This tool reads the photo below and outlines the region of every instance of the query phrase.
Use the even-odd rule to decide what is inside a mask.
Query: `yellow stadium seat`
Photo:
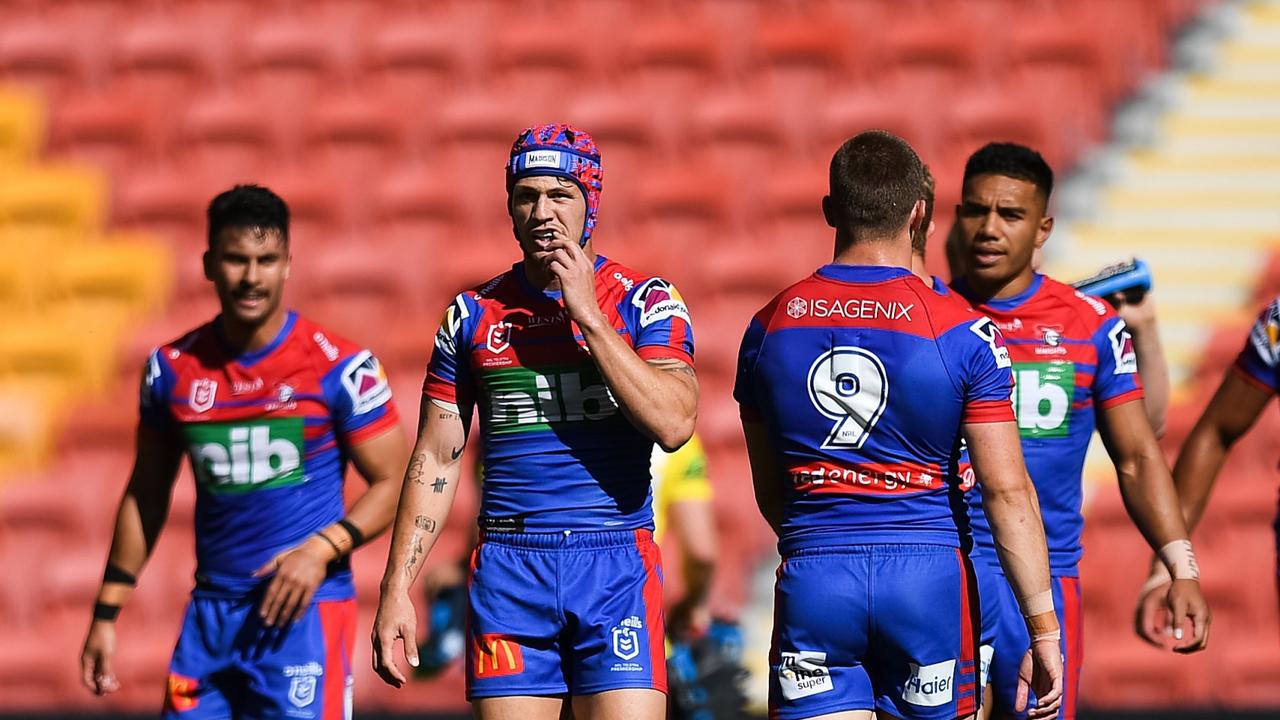
[[[98,312],[75,311],[78,322],[55,316],[31,317],[0,325],[0,381],[13,381],[25,386],[43,386],[47,383],[65,385],[70,392],[83,396],[103,392],[114,371],[112,359],[118,337],[120,321],[98,308]]]
[[[11,382],[0,383],[0,477],[9,473],[34,470],[45,462],[53,450],[58,412],[54,409],[63,405],[62,392],[45,384],[35,383],[18,384]]]
[[[114,300],[122,303],[137,315],[158,309],[168,293],[172,274],[170,253],[164,245],[142,235],[118,235],[101,242],[89,243],[65,250],[52,259],[48,287],[51,300]]]
[[[43,141],[45,122],[43,107],[34,97],[26,93],[6,89],[0,92],[0,166],[12,165],[27,162],[34,156]]]
[[[76,166],[40,166],[0,172],[0,228],[18,232],[61,232],[77,236],[91,236],[102,227],[105,215],[105,186],[100,174],[88,168]]]

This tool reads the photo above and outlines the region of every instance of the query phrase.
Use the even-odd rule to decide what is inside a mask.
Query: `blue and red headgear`
[[[599,150],[590,135],[567,123],[552,123],[531,127],[522,132],[513,144],[506,170],[506,186],[509,204],[511,191],[516,181],[522,178],[536,176],[549,176],[562,177],[575,183],[583,193],[587,208],[580,245],[585,245],[596,226],[603,174]]]

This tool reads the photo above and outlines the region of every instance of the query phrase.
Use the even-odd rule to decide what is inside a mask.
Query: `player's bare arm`
[[[322,529],[297,546],[284,550],[258,569],[256,576],[273,576],[260,604],[259,613],[266,626],[289,624],[301,618],[327,574],[328,565],[386,530],[394,516],[399,487],[397,483],[407,451],[403,431],[398,427],[349,448],[348,453],[356,469],[370,486],[353,504],[343,521]]]
[[[373,668],[383,680],[394,687],[401,687],[407,680],[393,659],[395,641],[402,641],[406,662],[417,667],[416,618],[409,590],[443,528],[457,491],[468,428],[457,408],[448,407],[424,397],[420,410],[419,433],[403,477],[388,561],[381,584],[380,602],[372,633]]]
[[[1256,421],[1271,398],[1270,392],[1250,382],[1237,372],[1230,370],[1184,443],[1173,470],[1173,480],[1188,531],[1192,533],[1202,517],[1214,485],[1231,447]],[[1169,581],[1168,569],[1157,558],[1153,563],[1152,574],[1140,595],[1134,628],[1142,638],[1155,645],[1160,645],[1164,629],[1169,624],[1164,615],[1164,599]]]
[[[776,459],[763,423],[755,421],[743,419],[742,423],[752,477],[754,491],[757,507],[776,535],[780,534],[784,501],[783,487]]]
[[[104,695],[120,689],[114,673],[115,635],[114,617],[131,596],[136,579],[155,545],[168,513],[173,485],[176,479],[183,449],[167,435],[142,425],[138,430],[134,466],[129,481],[119,505],[103,583],[96,597],[93,621],[89,629],[81,656],[82,683],[97,695]]]
[[[606,318],[596,299],[593,259],[578,244],[561,239],[551,242],[543,260],[549,273],[559,280],[566,310],[582,331],[584,339],[621,410],[635,426],[669,452],[678,449],[692,436],[697,413],[698,383],[694,369],[684,362],[674,359],[643,360],[619,335]]]
[[[1170,382],[1168,366],[1161,343],[1153,299],[1150,294],[1146,294],[1141,301],[1134,303],[1121,302],[1116,311],[1124,321],[1133,339],[1135,352],[1144,390],[1144,406],[1153,431],[1157,438],[1162,436],[1165,429],[1170,393]]]
[[[1116,467],[1122,497],[1128,513],[1148,543],[1161,557],[1174,580],[1168,590],[1166,604],[1171,614],[1170,622],[1177,649],[1186,653],[1204,649],[1211,616],[1199,586],[1199,572],[1192,553],[1187,529],[1165,458],[1147,421],[1146,411],[1140,402],[1128,402],[1104,409],[1099,414],[1099,433]],[[1191,624],[1191,637],[1183,638],[1185,624]]]
[[[1036,693],[1038,704],[1027,712],[1030,718],[1053,717],[1061,703],[1063,688],[1063,667],[1059,648],[1060,630],[1053,606],[1046,540],[1034,488],[1025,468],[1017,426],[1012,422],[966,424],[963,429],[983,497],[983,507],[991,525],[1000,563],[1017,598],[1032,640],[1029,655],[1020,672],[1016,708],[1019,712],[1026,706],[1028,687]]]

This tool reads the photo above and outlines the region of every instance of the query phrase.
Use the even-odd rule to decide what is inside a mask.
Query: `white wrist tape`
[[[1171,574],[1173,579],[1183,580],[1185,579],[1198,580],[1200,575],[1194,552],[1188,539],[1172,541],[1159,549],[1158,554]]]
[[[1031,640],[1033,644],[1040,642],[1053,641],[1055,644],[1060,642],[1061,638],[1061,628],[1053,631],[1034,635]]]
[[[1053,599],[1051,590],[1046,590],[1036,594],[1021,599],[1020,603],[1023,615],[1028,618],[1042,614],[1054,611]]]

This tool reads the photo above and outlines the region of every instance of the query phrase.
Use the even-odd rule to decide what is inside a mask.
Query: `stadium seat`
[[[108,178],[118,179],[143,158],[154,155],[160,148],[153,135],[151,118],[143,108],[131,102],[122,101],[118,92],[105,92],[101,94],[78,94],[59,104],[50,127],[50,152],[74,161],[105,170]]]
[[[468,77],[470,56],[476,49],[462,39],[467,36],[445,19],[428,20],[417,18],[407,21],[401,17],[388,17],[387,21],[375,29],[368,39],[363,73],[380,95],[396,102],[403,112],[421,112],[423,102],[442,97],[447,93],[456,91],[461,81]]]
[[[173,265],[166,248],[149,237],[117,235],[103,242],[85,244],[73,252],[64,253],[53,263],[48,288],[51,297],[71,301],[101,298],[120,302],[138,317],[159,310],[168,291],[169,275],[167,271]]]
[[[122,182],[115,203],[114,219],[128,229],[147,231],[178,248],[192,246],[203,241],[203,213],[209,198],[197,187],[192,187],[191,177],[170,165],[136,167]],[[188,278],[179,273],[175,284],[181,294]]]
[[[285,143],[278,141],[276,130],[269,117],[265,116],[256,97],[227,92],[215,92],[193,99],[181,121],[178,133],[179,141],[174,149],[197,169],[200,175],[212,184],[229,187],[233,184],[258,180],[273,164],[283,160],[278,150]]]
[[[0,91],[0,168],[13,167],[30,161],[42,144],[45,132],[44,106],[30,93],[13,89]]]
[[[0,27],[0,80],[37,91],[46,99],[60,99],[82,87],[85,82],[86,69],[82,49],[73,34],[48,19],[29,18]]]
[[[0,228],[38,233],[56,233],[74,237],[84,237],[96,231],[102,224],[105,207],[105,193],[100,176],[88,168],[68,166],[39,166],[0,174]]]
[[[132,103],[146,107],[163,127],[169,124],[164,122],[173,116],[173,108],[183,107],[202,87],[211,75],[208,58],[203,50],[209,40],[208,28],[195,25],[182,16],[167,15],[135,20],[127,24],[116,40],[113,56],[114,76],[122,92],[132,99]]]
[[[296,18],[277,17],[254,24],[243,46],[244,69],[257,97],[265,99],[283,126],[296,132],[304,115],[316,98],[335,89],[331,80],[340,75],[337,59],[330,52],[330,41],[335,38],[328,33],[318,32],[311,25]]]
[[[670,100],[681,100],[694,97],[722,70],[725,60],[721,46],[723,39],[715,27],[696,15],[674,17],[659,13],[645,16],[630,28],[623,42],[624,49],[620,65],[629,77],[628,86],[651,96],[663,95]]]

